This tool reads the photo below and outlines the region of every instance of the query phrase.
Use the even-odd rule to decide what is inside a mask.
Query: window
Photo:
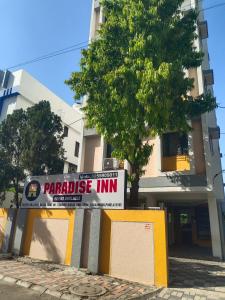
[[[112,158],[112,153],[114,149],[112,146],[113,145],[107,144],[106,157],[107,158]]]
[[[76,173],[77,171],[77,165],[70,163],[69,164],[68,173]]]
[[[95,27],[94,31],[96,35],[98,30],[99,30],[100,26],[100,7],[101,6],[95,8]]]
[[[168,134],[164,134],[162,138],[163,156],[164,157],[176,156],[183,155],[188,155],[188,138],[187,134],[171,133],[166,133]]]
[[[69,129],[67,126],[64,126],[64,131],[63,135],[64,137],[68,137],[68,133]]]
[[[214,154],[214,148],[212,136],[210,134],[209,138],[209,142],[210,150],[212,157]]]
[[[79,157],[79,153],[80,143],[76,141],[75,146],[75,157]]]

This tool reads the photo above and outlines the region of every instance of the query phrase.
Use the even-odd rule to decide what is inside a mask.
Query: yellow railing
[[[190,169],[190,161],[189,156],[185,155],[178,155],[180,156],[163,157],[162,160],[162,170],[163,172],[172,171],[189,171]]]

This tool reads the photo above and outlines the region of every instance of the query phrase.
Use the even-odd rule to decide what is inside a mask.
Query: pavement
[[[39,298],[50,296],[57,298],[68,300],[73,300],[88,299],[92,300],[97,299],[101,300],[114,299],[136,299],[143,300],[153,296],[160,290],[155,287],[144,285],[114,278],[109,276],[91,275],[86,274],[85,272],[72,267],[68,267],[31,259],[24,257],[26,258],[8,259],[4,258],[0,260],[0,279],[1,283],[14,284],[15,286],[39,293]]]
[[[206,260],[186,258],[179,258],[171,257],[169,261],[170,265],[170,289],[164,289],[155,297],[152,299],[185,300],[225,300],[225,263],[220,261]]]
[[[220,261],[170,257],[169,261],[170,269],[170,288],[158,289],[157,288],[114,278],[107,276],[88,275],[83,271],[74,268],[26,258],[8,259],[5,258],[0,260],[0,300],[15,299],[40,299],[52,300],[57,298],[64,299],[88,299],[92,300],[113,299],[137,299],[180,300],[225,300],[225,262]]]

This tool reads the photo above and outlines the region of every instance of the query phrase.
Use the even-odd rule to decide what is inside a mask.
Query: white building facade
[[[225,256],[224,247],[224,218],[222,208],[224,201],[224,193],[219,142],[220,131],[217,124],[216,113],[212,111],[190,121],[193,130],[180,141],[177,133],[169,133],[151,140],[154,145],[153,153],[145,170],[145,174],[140,181],[140,191],[143,204],[148,207],[162,206],[168,210],[168,239],[170,247],[201,247],[209,250],[213,256],[221,258]],[[188,10],[196,7],[200,12],[198,22],[198,38],[195,42],[195,46],[205,53],[202,65],[195,69],[186,70],[189,77],[194,78],[194,88],[191,93],[195,97],[209,90],[213,93],[213,72],[210,68],[207,43],[208,32],[201,5],[196,0],[186,0],[182,6],[183,10]],[[98,135],[95,130],[84,129],[83,156],[81,170],[86,172],[93,171],[99,171],[107,167],[107,163],[112,159],[111,167],[118,165],[110,155],[110,145],[106,144],[103,138]],[[93,0],[90,34],[90,40],[95,38],[100,24],[104,21],[104,16],[98,0]]]
[[[63,100],[57,96],[55,94],[25,71],[22,69],[12,73],[7,71],[0,71],[0,123],[6,118],[8,114],[12,114],[15,109],[23,109],[25,110],[29,107],[43,100],[46,100],[50,102],[52,112],[61,117],[64,130],[64,139],[63,146],[65,150],[65,154],[64,173],[70,173],[80,171],[82,147],[83,127],[83,119],[82,115],[76,107],[71,107]]]

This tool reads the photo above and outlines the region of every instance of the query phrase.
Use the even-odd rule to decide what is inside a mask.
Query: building
[[[8,114],[10,114],[17,109],[26,109],[42,100],[46,100],[50,102],[52,111],[61,117],[64,128],[64,141],[63,145],[65,150],[65,154],[66,160],[64,166],[64,173],[70,173],[80,171],[80,167],[82,148],[83,124],[82,115],[76,107],[77,106],[71,107],[63,100],[57,96],[46,87],[34,78],[24,70],[19,70],[12,73],[8,71],[0,71],[0,123],[4,120]]]
[[[140,182],[140,192],[145,206],[150,207],[160,206],[168,209],[168,239],[170,247],[192,246],[211,248],[213,256],[221,258],[224,256],[224,240],[222,206],[224,202],[224,191],[221,164],[219,142],[220,131],[217,122],[215,110],[189,122],[191,123],[193,131],[181,137],[175,132],[165,134],[150,141],[154,144],[154,149],[145,173]],[[183,4],[183,10],[197,7],[200,11],[198,23],[198,38],[194,45],[205,53],[202,65],[198,68],[188,70],[189,76],[195,80],[195,86],[192,92],[192,96],[197,96],[208,90],[213,91],[213,72],[210,68],[207,42],[208,32],[201,5],[197,0],[186,0]],[[84,129],[83,156],[81,170],[86,172],[103,170],[105,164],[110,164],[111,153],[110,146],[105,143],[103,138],[97,135],[94,129],[90,130]],[[104,16],[98,0],[93,0],[90,34],[90,40],[95,38],[100,23],[104,21]],[[118,165],[116,159],[111,158],[111,167]]]

